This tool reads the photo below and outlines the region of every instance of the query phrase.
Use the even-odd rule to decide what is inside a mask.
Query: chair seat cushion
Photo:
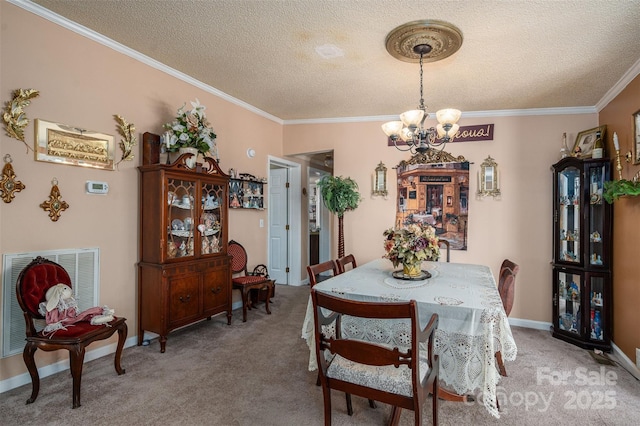
[[[244,286],[249,285],[261,283],[268,283],[272,280],[266,279],[262,276],[242,276],[240,277],[236,277],[232,279],[234,285],[240,286]]]
[[[336,354],[327,369],[328,377],[392,393],[399,394],[409,397],[413,395],[411,376],[411,371],[407,365],[400,365],[397,369],[394,365],[388,366],[374,366],[357,363],[340,356]],[[420,357],[420,382],[425,378],[429,372],[429,367],[426,359]]]
[[[46,339],[55,338],[56,340],[63,339],[72,339],[83,338],[85,335],[96,332],[102,332],[106,327],[110,327],[116,324],[116,322],[121,322],[125,319],[114,317],[114,320],[108,323],[100,325],[93,325],[88,321],[83,321],[72,324],[66,324],[66,329],[59,329],[52,333],[50,332],[39,331],[37,334],[37,338]]]

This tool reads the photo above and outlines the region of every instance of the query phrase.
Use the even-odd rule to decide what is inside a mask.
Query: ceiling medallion
[[[416,63],[420,61],[421,56],[420,52],[415,52],[414,47],[418,45],[427,45],[431,47],[430,52],[422,52],[423,62],[435,62],[448,57],[458,51],[462,44],[463,38],[462,32],[454,25],[444,21],[434,20],[420,20],[404,24],[394,29],[388,34],[385,42],[387,51],[395,58],[402,61]]]

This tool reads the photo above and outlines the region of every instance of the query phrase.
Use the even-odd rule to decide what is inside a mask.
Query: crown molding
[[[640,74],[640,58],[634,64],[620,79],[603,97],[596,105],[597,112],[599,112],[607,106],[616,96],[620,94],[629,83],[636,77]]]
[[[6,0],[7,2],[30,12],[62,27],[70,30],[82,36],[99,43],[105,46],[176,78],[243,108],[267,119],[282,125],[283,120],[229,95],[186,74],[172,68],[158,61],[117,42],[51,11],[39,5],[27,0]]]
[[[556,115],[594,114],[598,112],[595,106],[586,106],[582,107],[543,108],[525,109],[499,110],[477,111],[466,111],[462,113],[462,118],[495,117],[526,116]],[[350,117],[332,118],[310,119],[283,120],[283,125],[314,124],[346,123],[353,122],[382,122],[399,119],[397,115],[392,116],[386,115],[384,116]]]

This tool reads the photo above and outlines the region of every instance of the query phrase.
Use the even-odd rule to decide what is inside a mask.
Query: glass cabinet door
[[[195,184],[193,181],[169,178],[167,180],[167,234],[166,255],[167,259],[181,258],[185,257],[194,256],[194,238],[195,208],[194,203],[196,192]]]
[[[566,332],[580,334],[581,320],[581,300],[582,278],[581,274],[558,271],[558,290],[557,294],[558,314],[558,328]]]
[[[558,173],[557,191],[558,197],[558,213],[557,224],[558,228],[556,233],[558,240],[556,246],[559,251],[556,258],[560,261],[579,264],[581,255],[580,250],[580,228],[581,214],[580,209],[581,201],[580,197],[581,191],[581,174],[580,169],[570,166]]]
[[[605,207],[602,195],[607,172],[605,165],[595,165],[589,167],[587,173],[589,180],[589,247],[588,257],[590,265],[601,266],[608,263],[608,259],[605,259],[605,254],[603,241],[605,218]]]
[[[607,317],[604,309],[606,296],[605,287],[605,277],[599,276],[591,275],[589,282],[590,282],[590,331],[590,336],[591,340],[603,341],[605,338],[605,334]]]
[[[223,186],[210,183],[203,183],[201,190],[201,211],[200,222],[198,225],[198,230],[200,234],[201,255],[212,254],[221,252],[223,248],[222,245],[225,236],[221,234],[222,230],[221,221],[225,219],[221,216],[222,203],[226,202],[225,189]]]

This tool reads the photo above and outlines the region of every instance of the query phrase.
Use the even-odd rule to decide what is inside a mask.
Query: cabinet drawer
[[[179,322],[183,322],[197,317],[199,313],[199,294],[198,275],[195,274],[172,278],[169,283],[169,323],[173,324]]]

